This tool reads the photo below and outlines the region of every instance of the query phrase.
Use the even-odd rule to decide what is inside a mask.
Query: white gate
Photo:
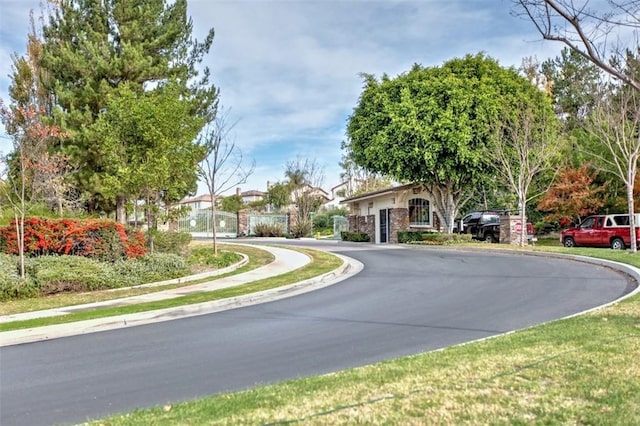
[[[182,232],[189,232],[195,237],[213,237],[212,213],[212,209],[201,209],[192,212],[189,216],[178,219],[178,229]],[[216,225],[216,237],[233,238],[237,237],[238,228],[237,219],[237,215],[233,213],[221,211],[216,211],[215,217]]]
[[[341,232],[348,231],[348,222],[347,218],[342,216],[334,215],[333,218],[333,238],[337,240],[341,240]]]

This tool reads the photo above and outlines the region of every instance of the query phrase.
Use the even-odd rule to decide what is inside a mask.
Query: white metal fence
[[[178,219],[178,229],[182,232],[189,232],[195,237],[213,237],[212,213],[212,209],[202,209],[192,212],[189,216]],[[238,229],[237,214],[221,211],[216,211],[215,217],[216,225],[216,236],[221,237],[233,238],[237,237]]]

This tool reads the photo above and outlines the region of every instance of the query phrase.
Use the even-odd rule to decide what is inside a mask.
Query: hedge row
[[[460,234],[452,233],[450,234],[435,232],[433,233],[426,233],[422,234],[422,240],[408,241],[408,243],[413,244],[436,245],[446,245],[453,244],[468,243],[473,241],[471,234]]]
[[[48,255],[71,255],[90,258],[102,261],[114,262],[119,260],[140,258],[146,254],[144,237],[142,233],[128,229],[123,225],[112,220],[98,219],[66,219],[28,218],[24,221],[24,252],[28,257]],[[19,254],[16,224],[21,222],[12,221],[8,226],[0,227],[0,251],[9,254]]]
[[[185,259],[175,254],[153,253],[136,259],[113,262],[101,262],[91,258],[75,256],[43,256],[27,258],[25,264],[26,279],[20,279],[18,271],[18,257],[13,255],[0,254],[0,301],[51,295],[64,292],[80,292],[133,286],[145,283],[180,277],[190,274],[190,270]]]
[[[343,231],[340,233],[342,242],[343,241],[358,242],[369,242],[370,238],[368,234],[363,232],[353,232]]]

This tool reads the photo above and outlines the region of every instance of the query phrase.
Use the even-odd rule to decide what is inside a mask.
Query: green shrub
[[[431,232],[422,234],[422,241],[413,241],[408,243],[414,244],[437,245],[448,245],[453,244],[468,243],[473,241],[471,234],[461,234],[453,233],[449,234],[437,232]]]
[[[316,214],[313,218],[313,228],[316,232],[324,229],[333,228],[333,217],[328,214]]]
[[[26,264],[26,272],[30,276],[41,295],[49,295],[64,292],[78,292],[110,288],[113,281],[113,273],[109,265],[89,258],[77,256],[41,256],[34,258],[29,258]]]
[[[134,261],[124,262],[127,266],[127,268],[118,267],[118,271],[122,272],[128,270],[135,273],[137,277],[135,284],[141,284],[156,281],[160,281],[179,277],[189,275],[190,271],[184,258],[178,255],[169,253],[151,253]]]
[[[342,231],[341,234],[341,238],[343,241],[358,242],[369,242],[370,238],[368,234],[361,232],[354,232]]]
[[[284,229],[282,224],[278,223],[258,223],[254,228],[253,232],[255,236],[260,237],[281,237],[284,233]]]
[[[168,253],[152,253],[140,258],[113,262],[102,262],[89,258],[77,256],[42,256],[27,258],[25,263],[26,279],[19,279],[16,256],[0,254],[0,301],[50,295],[63,292],[80,292],[132,286],[186,276],[192,273],[184,257]],[[226,266],[242,259],[238,254],[226,253],[216,261]]]
[[[8,254],[0,253],[0,277],[4,278],[12,276],[18,276],[19,272],[19,268],[18,263],[19,259],[17,256]]]
[[[40,294],[38,288],[34,285],[33,281],[27,278],[23,279],[18,276],[14,276],[10,277],[0,277],[0,301],[7,301],[17,299],[23,299],[36,297]]]
[[[417,241],[422,241],[423,239],[423,234],[422,232],[414,231],[398,231],[398,242],[401,243],[407,243]]]
[[[188,253],[188,246],[192,239],[191,233],[185,232],[168,231],[168,232],[159,231],[154,232],[154,251],[162,253],[169,253],[183,256]]]
[[[18,257],[16,256],[0,253],[0,301],[8,301],[6,300],[34,297],[38,295],[38,290],[30,278],[23,279],[19,277]]]

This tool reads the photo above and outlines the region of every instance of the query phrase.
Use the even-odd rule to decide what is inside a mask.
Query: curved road
[[[207,315],[149,325],[0,348],[0,422],[3,426],[71,423],[133,410],[137,408],[184,400],[363,365],[395,357],[423,352],[502,333],[570,315],[616,299],[634,288],[628,276],[607,268],[569,260],[485,251],[456,251],[407,246],[382,246],[336,243],[323,246],[365,263],[365,269],[354,277],[317,291],[273,302]]]

